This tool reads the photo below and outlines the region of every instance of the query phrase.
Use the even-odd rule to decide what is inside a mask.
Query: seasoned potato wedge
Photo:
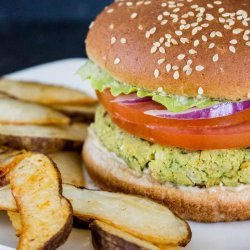
[[[80,149],[86,137],[87,129],[87,125],[80,123],[75,123],[71,125],[59,126],[51,126],[29,125],[0,125],[0,145],[5,145],[13,148],[20,149],[26,149],[32,151],[36,151],[49,153],[56,152],[62,150],[67,150]]]
[[[79,106],[73,105],[57,105],[51,106],[55,109],[65,114],[70,117],[73,121],[77,122],[81,122],[90,123],[94,121],[94,117],[97,105],[93,104],[95,105],[77,105]]]
[[[52,125],[56,124],[57,125],[63,125],[68,124],[71,122],[70,118],[55,110],[41,105],[25,102],[19,100],[4,98],[0,98],[0,124],[25,125],[25,124]]]
[[[18,210],[16,204],[16,202],[12,194],[11,190],[10,185],[5,185],[5,186],[0,188],[0,211],[10,211],[17,212]]]
[[[103,222],[97,220],[90,224],[90,227],[91,231],[93,247],[97,250],[104,250],[115,249],[132,250],[130,249],[137,250],[141,250],[145,249],[150,250],[161,250],[160,248],[146,241],[141,240],[129,234],[118,229]]]
[[[73,207],[74,215],[83,219],[96,219],[113,226],[143,240],[148,241],[156,245],[179,245],[184,246],[191,240],[191,231],[189,225],[184,221],[176,216],[168,209],[164,206],[146,198],[118,193],[100,191],[96,191],[84,189],[78,189],[70,185],[63,185],[63,193],[70,201]]]
[[[30,102],[48,105],[67,104],[91,104],[96,102],[96,100],[77,90],[67,88],[53,85],[43,84],[36,82],[23,81],[9,80],[1,78],[0,81],[0,92],[4,93],[11,96],[15,97],[18,99]]]
[[[10,182],[12,193],[15,199],[21,218],[21,222],[22,228],[18,245],[18,249],[32,250],[39,249],[54,249],[64,243],[71,231],[73,214],[72,213],[72,208],[68,200],[61,195],[62,187],[60,174],[52,161],[46,156],[42,154],[34,153],[25,157],[10,173]]]
[[[18,212],[8,211],[7,210],[7,214],[11,222],[14,229],[15,229],[16,235],[18,238],[21,234],[22,230],[21,218],[19,213]]]
[[[78,187],[80,186],[84,186],[85,184],[83,173],[81,156],[79,153],[75,152],[70,152],[64,151],[66,152],[58,152],[51,154],[49,154],[50,158],[55,162],[61,174],[63,183],[70,184]]]
[[[22,160],[28,153],[23,150],[19,151],[15,151],[11,149],[5,148],[0,148],[0,187],[6,185],[8,182],[9,184],[9,172]]]
[[[105,223],[138,239],[149,242],[161,249],[169,248],[171,246],[184,246],[191,240],[191,231],[189,225],[184,221],[176,216],[164,206],[148,199],[136,196],[101,191],[97,191],[77,188],[73,186],[64,184],[63,187],[63,195],[68,198],[72,205],[73,206],[74,216],[86,220],[95,219]],[[5,201],[6,195],[6,190],[3,190],[3,195],[0,189],[0,208],[8,208],[15,212],[16,207],[10,206],[14,204],[9,197]]]

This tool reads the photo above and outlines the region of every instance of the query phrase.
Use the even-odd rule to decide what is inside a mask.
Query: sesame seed
[[[216,33],[216,36],[221,37],[223,37],[222,33],[220,31],[216,31],[215,35]]]
[[[169,72],[170,72],[171,68],[171,64],[167,64],[166,67],[166,71]]]
[[[220,55],[216,54],[212,57],[213,62],[217,62],[219,60],[219,56]]]
[[[163,92],[163,88],[161,87],[160,86],[157,90],[157,92]]]
[[[156,31],[156,27],[154,27],[149,30],[150,34],[154,34]]]
[[[163,19],[163,15],[158,15],[157,20],[160,21]]]
[[[171,43],[174,45],[178,45],[178,43],[175,39],[171,38]]]
[[[157,78],[159,77],[160,73],[158,69],[155,69],[154,73],[154,77]]]
[[[203,95],[204,91],[202,87],[199,87],[198,92],[199,95]]]
[[[131,2],[126,2],[127,7],[128,6],[132,6],[134,4]]]
[[[224,12],[225,9],[223,8],[219,8],[218,11],[220,13]]]
[[[166,20],[162,20],[161,23],[161,25],[164,25],[168,23],[168,20],[164,19]]]
[[[177,71],[175,71],[173,75],[173,77],[175,80],[179,79],[179,72]]]
[[[230,41],[230,44],[235,44],[233,45],[237,44],[237,40],[235,39],[234,39]]]
[[[185,58],[185,54],[179,54],[177,57],[178,60],[183,60]]]
[[[201,65],[199,65],[195,67],[196,71],[203,71],[204,69],[205,68]]]
[[[109,10],[108,8],[107,13],[111,13],[115,10],[112,8],[110,9]]]
[[[114,63],[115,65],[119,64],[121,60],[119,59],[121,58],[115,58]]]
[[[189,52],[189,54],[193,54],[192,55],[197,53],[198,52],[193,49],[190,49]]]
[[[113,30],[114,28],[114,24],[110,24],[109,27],[109,29]]]
[[[171,14],[167,11],[166,11],[164,12],[163,13],[164,16],[169,16]]]
[[[219,22],[221,23],[225,23],[226,20],[224,19],[226,18],[220,17],[219,18]]]
[[[165,62],[165,58],[161,58],[163,59],[159,59],[157,62],[159,65]]]
[[[150,35],[150,31],[147,31],[145,35],[147,39],[149,38],[151,34]]]
[[[209,27],[209,23],[204,23],[202,24],[201,25],[201,26],[207,28],[205,27]]]
[[[192,63],[192,59],[190,59],[187,61],[187,65],[191,65]]]
[[[211,4],[207,4],[207,7],[212,8],[213,8],[213,5]]]
[[[150,51],[151,54],[153,54],[157,51],[157,47],[155,46],[153,46]]]
[[[213,38],[216,36],[216,32],[214,31],[210,33],[210,37]]]
[[[130,19],[134,19],[139,15],[137,13],[132,13],[130,17],[132,18]]]
[[[214,16],[208,13],[206,15],[206,19],[207,21],[211,21],[214,20]]]
[[[211,49],[215,47],[215,43],[210,43],[208,48]]]
[[[223,4],[222,3],[221,1],[214,1],[214,4],[219,5]]]
[[[143,30],[143,26],[142,25],[138,25],[138,29],[141,30]]]
[[[248,46],[250,46],[250,41],[248,42],[244,43]]]
[[[111,39],[111,45],[115,44],[116,43],[116,39],[117,38],[113,37]]]
[[[183,34],[182,31],[177,30],[176,32],[175,30],[175,33],[176,35],[181,36]]]
[[[160,53],[165,54],[165,50],[164,47],[160,47],[159,50]]]
[[[94,23],[94,21],[92,21],[89,26],[89,30],[90,29],[93,27]]]
[[[209,41],[208,40],[207,36],[203,35],[202,36],[202,40],[205,42]]]
[[[190,69],[190,66],[189,65],[185,65],[183,68],[183,70],[184,72]]]
[[[148,1],[144,2],[144,5],[148,5],[151,4],[151,1]]]
[[[195,40],[194,43],[194,47],[197,47],[199,44],[199,40]]]
[[[176,65],[173,65],[172,68],[174,70],[178,70],[180,68]]]
[[[229,51],[233,53],[236,53],[236,51],[235,47],[231,45],[230,47],[229,45]]]
[[[180,40],[181,43],[186,44],[184,43],[189,43],[189,40],[187,38],[181,37]]]
[[[187,77],[188,76],[192,74],[192,68],[189,68],[186,72]]]
[[[245,30],[242,30],[244,29],[238,28],[233,30],[233,34],[239,34]]]
[[[120,42],[123,44],[124,44],[128,41],[124,38],[121,38]]]

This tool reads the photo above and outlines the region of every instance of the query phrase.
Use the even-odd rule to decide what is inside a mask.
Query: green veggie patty
[[[114,124],[104,108],[98,107],[96,114],[95,121],[93,128],[101,142],[109,151],[113,152],[127,163],[128,167],[140,174],[145,170],[149,169],[153,179],[161,183],[169,182],[177,185],[194,186],[204,186],[208,187],[215,186],[222,184],[226,186],[237,186],[243,184],[250,184],[250,148],[244,149],[190,151],[183,149],[161,146],[144,140],[127,133]]]

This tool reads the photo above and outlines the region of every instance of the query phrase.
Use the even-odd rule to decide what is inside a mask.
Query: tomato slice
[[[164,109],[164,107],[154,102],[145,103],[127,104],[111,102],[115,99],[110,93],[108,89],[102,93],[98,92],[97,94],[100,101],[104,106],[110,115],[114,123],[126,131],[138,137],[142,138],[151,142],[167,146],[177,147],[195,150],[221,149],[240,148],[250,147],[250,110],[243,111],[230,116],[211,119],[193,120],[181,120],[155,117],[144,114],[144,110],[155,109]]]

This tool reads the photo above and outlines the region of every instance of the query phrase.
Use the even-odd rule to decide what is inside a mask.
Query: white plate
[[[185,249],[190,250],[246,250],[250,249],[250,221],[246,222],[222,223],[207,224],[190,222],[191,229],[193,234],[191,242]],[[84,63],[84,59],[76,58],[78,59],[70,59],[53,62],[34,67],[11,74],[7,75],[6,77],[13,79],[34,80],[67,86],[82,90],[94,96],[95,95],[88,82],[83,84],[80,79],[75,73],[78,68]],[[73,229],[69,239],[60,249],[89,250],[93,249],[91,245],[90,236],[88,231]],[[16,247],[17,239],[5,213],[0,213],[0,250],[5,250],[1,246],[1,244],[10,247]]]

